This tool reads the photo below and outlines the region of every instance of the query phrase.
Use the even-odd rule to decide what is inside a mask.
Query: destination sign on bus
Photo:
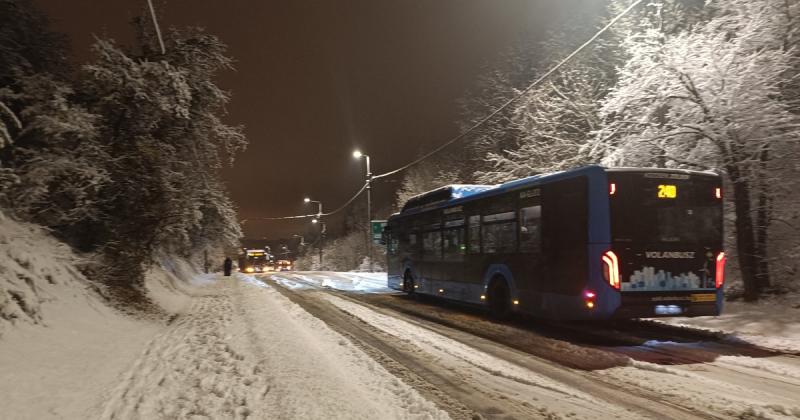
[[[657,197],[667,199],[673,199],[677,197],[677,186],[669,184],[658,184],[658,190]]]

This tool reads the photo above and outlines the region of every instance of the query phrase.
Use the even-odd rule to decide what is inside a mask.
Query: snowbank
[[[92,285],[74,266],[80,259],[68,247],[55,239],[40,227],[15,221],[0,214],[0,370],[2,374],[0,387],[0,417],[26,419],[59,418],[89,418],[88,412],[99,404],[104,392],[117,382],[122,371],[148,341],[163,327],[163,323],[133,319],[110,308],[94,290]],[[186,307],[187,297],[181,289],[181,283],[176,276],[191,270],[181,262],[171,270],[155,269],[148,274],[146,285],[152,298],[168,311],[177,312]]]
[[[76,257],[67,246],[57,241],[42,229],[34,225],[16,222],[0,213],[0,339],[14,326],[40,324],[46,326],[53,318],[52,303],[59,300],[62,295],[79,300],[88,300],[92,294],[88,291],[88,283],[75,268]]]
[[[664,318],[657,321],[674,325],[708,329],[731,334],[733,338],[743,340],[759,346],[782,351],[800,352],[800,294],[788,294],[780,296],[767,296],[754,303],[750,303],[738,301],[725,303],[722,315],[714,317],[680,318]]]

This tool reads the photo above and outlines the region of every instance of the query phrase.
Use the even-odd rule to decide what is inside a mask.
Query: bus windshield
[[[721,192],[718,177],[662,172],[619,172],[609,174],[610,190],[611,231],[614,242],[632,242],[645,244],[670,243],[695,244],[714,244],[720,240],[722,229],[722,217]]]

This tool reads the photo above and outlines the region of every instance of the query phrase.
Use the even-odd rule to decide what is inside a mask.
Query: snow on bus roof
[[[497,187],[497,185],[484,185],[462,184],[453,184],[440,187],[435,189],[415,196],[407,200],[402,210],[403,211],[449,200],[461,198],[476,194]]]
[[[451,198],[454,199],[466,197],[483,191],[497,187],[497,185],[485,185],[455,184],[447,186],[451,188]]]

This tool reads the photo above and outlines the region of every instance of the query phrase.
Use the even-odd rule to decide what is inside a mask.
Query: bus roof
[[[410,198],[404,205],[399,213],[391,216],[396,216],[424,211],[499,194],[513,190],[572,177],[594,173],[598,174],[602,172],[658,172],[681,173],[696,175],[719,176],[719,174],[709,171],[698,171],[682,169],[656,168],[643,168],[623,167],[607,168],[597,165],[589,165],[582,167],[561,171],[539,174],[511,181],[497,185],[473,185],[457,184],[444,186]]]

